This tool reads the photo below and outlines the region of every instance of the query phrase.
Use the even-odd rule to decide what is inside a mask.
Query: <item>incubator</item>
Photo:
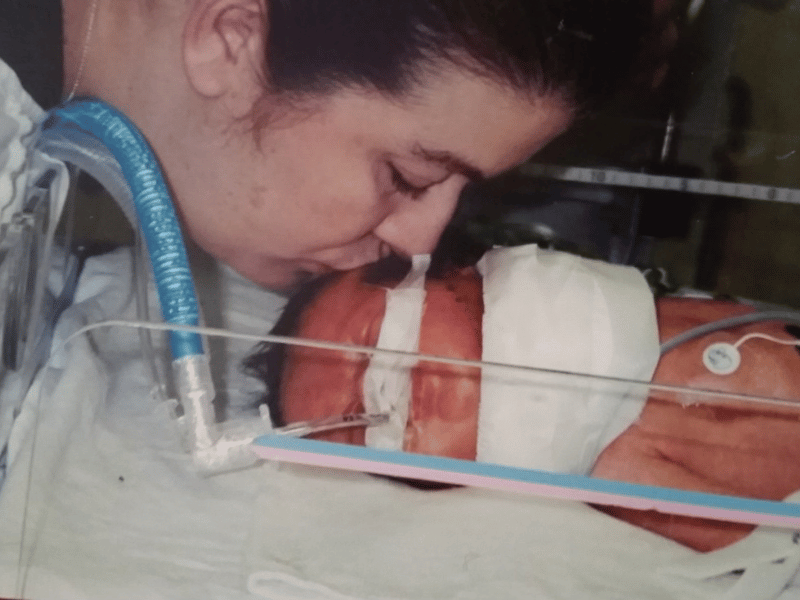
[[[520,244],[483,251],[473,267],[433,275],[430,256],[415,256],[401,273],[327,281],[304,306],[247,282],[185,241],[156,161],[134,126],[110,106],[82,98],[39,117],[27,140],[31,177],[3,212],[0,264],[3,360],[0,369],[0,597],[361,599],[416,598],[800,598],[799,489],[800,392],[794,298],[743,297],[725,280],[709,286],[708,266],[731,270],[725,259],[712,260],[714,236],[700,230],[729,202],[796,205],[800,181],[759,176],[741,147],[730,148],[725,160],[740,162],[744,179],[728,189],[708,166],[730,129],[702,131],[709,102],[665,116],[667,150],[659,158],[659,173],[644,174],[628,165],[545,153],[547,164],[525,165],[507,202],[509,217],[486,226],[482,190],[464,202],[464,231],[492,244],[498,229],[524,238]],[[380,308],[367,336],[313,335],[310,314],[324,325],[337,319],[335,298]],[[654,225],[650,204],[667,199],[693,203],[694,210]],[[720,289],[738,298],[701,318],[705,300]],[[268,332],[291,310],[299,318],[286,331]],[[675,162],[690,162],[706,174],[668,172]],[[701,20],[719,17],[719,8],[691,4]],[[741,31],[712,29],[733,50]],[[749,6],[736,18],[759,20],[763,7]],[[600,224],[589,237],[576,234],[595,219]],[[122,216],[109,222],[108,206],[118,206]],[[348,313],[350,327],[362,326],[357,313]],[[685,284],[674,290],[667,272]],[[433,305],[442,321],[425,314]]]

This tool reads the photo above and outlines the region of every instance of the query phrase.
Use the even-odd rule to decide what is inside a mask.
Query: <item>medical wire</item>
[[[660,351],[662,356],[683,344],[711,333],[753,323],[768,321],[778,321],[790,324],[800,325],[800,312],[794,311],[767,311],[744,314],[719,320],[696,327],[677,335],[661,344]]]
[[[752,339],[761,339],[782,345],[789,346],[800,346],[800,340],[795,339],[793,340],[780,339],[770,335],[754,332],[745,335],[732,345],[736,348],[739,348],[744,343]]]
[[[305,437],[314,434],[343,429],[366,426],[366,427],[384,424],[389,421],[389,413],[353,413],[319,419],[295,422],[274,429],[271,433],[296,437]]]

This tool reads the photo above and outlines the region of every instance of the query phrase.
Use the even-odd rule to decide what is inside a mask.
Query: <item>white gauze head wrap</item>
[[[482,360],[486,361],[645,381],[650,381],[659,358],[659,339],[653,298],[645,279],[638,270],[529,246],[495,249],[486,253],[477,266],[483,277],[484,305]],[[583,380],[569,385],[547,385],[559,378],[486,370],[482,373],[477,458],[481,461],[557,472],[588,473],[602,449],[637,419],[646,398],[627,387]]]

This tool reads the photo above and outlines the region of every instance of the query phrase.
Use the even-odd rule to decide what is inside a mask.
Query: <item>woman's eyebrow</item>
[[[448,151],[429,150],[417,145],[413,150],[412,153],[429,161],[435,162],[440,164],[452,172],[461,174],[474,182],[485,180],[487,176],[481,172],[481,170],[471,164],[466,160]]]

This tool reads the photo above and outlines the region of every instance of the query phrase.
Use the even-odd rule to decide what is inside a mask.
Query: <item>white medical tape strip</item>
[[[417,359],[401,356],[374,355],[371,359],[363,379],[363,392],[365,411],[369,413],[389,413],[388,423],[367,428],[366,433],[366,446],[379,449],[402,450],[412,391],[411,370]],[[412,271],[393,289],[387,290],[385,313],[377,343],[378,348],[411,352],[418,352],[420,328],[425,300],[425,277],[430,264],[430,255],[417,255],[412,258]]]
[[[484,279],[483,361],[610,377],[650,381],[659,357],[659,343],[654,301],[644,278],[638,270],[528,246],[491,249],[477,265]],[[511,374],[486,368],[482,372],[477,460],[517,467],[578,474],[588,473],[602,449],[638,417],[646,397],[633,395],[629,384],[579,380],[556,374],[526,373]]]
[[[656,175],[621,170],[536,164],[531,163],[520,166],[519,170],[523,175],[590,184],[681,192],[691,194],[708,195],[795,204],[800,204],[800,189],[728,182],[706,179]]]

